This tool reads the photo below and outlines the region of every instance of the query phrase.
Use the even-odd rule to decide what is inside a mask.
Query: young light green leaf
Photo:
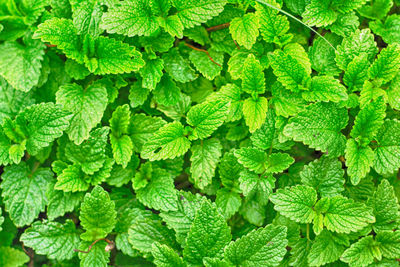
[[[38,215],[44,210],[47,200],[44,189],[47,188],[47,184],[53,176],[53,173],[48,169],[40,168],[31,170],[29,166],[24,162],[22,162],[18,165],[14,165],[4,168],[4,172],[2,175],[1,190],[2,188],[2,195],[5,206],[5,210],[9,213],[10,218],[17,227],[20,227],[31,224]]]
[[[183,255],[188,262],[192,264],[202,264],[202,259],[205,257],[220,257],[223,253],[224,247],[228,244],[231,239],[230,229],[227,224],[222,214],[220,214],[216,206],[208,201],[203,201],[195,216],[186,239],[186,245],[183,251]],[[205,237],[204,233],[208,233]]]
[[[326,152],[332,157],[336,156],[343,155],[345,147],[346,137],[340,132],[347,124],[348,119],[347,110],[340,108],[332,103],[323,103],[319,102],[311,105],[294,117],[290,119],[288,124],[284,127],[284,134],[289,137],[293,138],[296,141],[300,141],[312,148]]]
[[[262,65],[260,63],[253,54],[249,54],[244,63],[243,69],[241,77],[242,81],[242,90],[250,94],[263,94],[265,91],[265,79]]]
[[[36,253],[42,255],[46,255],[50,259],[55,259],[61,261],[71,259],[75,254],[74,249],[78,247],[80,241],[78,232],[74,223],[70,220],[68,220],[63,224],[56,222],[35,222],[31,227],[27,228],[21,236],[21,240],[24,244],[26,246],[33,248]]]
[[[141,152],[141,156],[152,161],[156,160],[167,159],[173,159],[177,157],[185,154],[190,147],[190,141],[185,137],[183,125],[179,122],[175,122],[164,125],[160,128],[154,133],[149,138],[144,144]]]
[[[256,99],[249,97],[251,98],[248,98],[244,101],[242,109],[244,118],[247,126],[249,127],[249,131],[252,133],[254,132],[261,127],[265,122],[267,114],[268,108],[268,102],[267,98],[263,97],[257,97]]]
[[[108,100],[106,88],[100,84],[94,84],[90,85],[86,88],[74,83],[72,84],[68,84],[62,85],[56,94],[56,103],[63,105],[64,109],[72,113],[73,116],[70,122],[70,125],[67,131],[70,139],[78,145],[82,143],[85,140],[89,138],[89,134],[92,128],[96,126],[100,121],[106,108]]]
[[[228,109],[231,102],[219,101],[214,101],[210,102],[205,102],[192,107],[187,114],[187,123],[194,128],[192,133],[189,137],[190,140],[204,139],[210,136],[218,127],[222,125],[226,118],[228,114]]]
[[[235,150],[234,154],[238,160],[239,163],[241,164],[246,168],[256,173],[260,174],[264,172],[266,168],[266,163],[268,159],[268,155],[263,151],[257,148],[247,147],[243,147],[243,148],[236,150]]]
[[[302,64],[291,55],[288,54],[281,50],[275,50],[274,53],[268,54],[268,58],[273,69],[274,73],[277,77],[278,81],[283,85],[289,90],[295,93],[305,89],[306,91],[311,79],[307,71]]]
[[[387,82],[393,79],[399,71],[400,67],[400,45],[396,44],[392,44],[387,47],[381,50],[377,58],[373,63],[368,70],[369,77],[372,79],[379,79],[385,82]]]
[[[305,23],[310,26],[316,26],[318,27],[327,26],[331,24],[336,21],[338,13],[332,8],[330,6],[332,1],[328,0],[324,0],[320,1],[316,0],[311,0],[311,4],[307,5],[305,10],[302,16]]]
[[[302,223],[309,223],[315,218],[316,214],[313,207],[317,201],[317,192],[312,187],[301,185],[295,186],[283,189],[279,189],[273,194],[270,197],[271,202],[275,205],[274,208],[276,210],[281,214],[285,216],[294,221]]]
[[[346,88],[336,79],[330,76],[316,76],[312,78],[310,86],[310,90],[302,92],[302,96],[305,100],[310,101],[318,101],[329,102],[329,101],[333,102],[346,101],[348,97]]]
[[[86,194],[82,203],[79,217],[82,227],[87,231],[81,235],[81,239],[88,241],[93,241],[101,238],[105,238],[113,229],[116,222],[116,218],[115,203],[111,201],[108,193],[100,186],[96,186],[91,192]]]
[[[244,46],[245,48],[250,50],[255,43],[257,38],[259,35],[259,20],[258,16],[254,13],[249,13],[241,17],[234,18],[230,23],[229,30],[231,34],[233,39],[240,45]]]
[[[287,232],[287,228],[283,226],[269,225],[252,231],[246,235],[239,238],[234,242],[231,242],[225,249],[225,258],[230,262],[236,266],[277,266],[282,260],[287,251],[286,250],[287,241],[286,236]]]
[[[211,183],[214,176],[215,170],[221,156],[222,145],[218,139],[212,138],[202,141],[198,142],[191,147],[192,154],[190,159],[191,163],[190,171],[194,180],[196,187],[203,188]]]
[[[345,155],[346,160],[347,172],[353,185],[357,185],[363,177],[364,177],[368,174],[373,163],[374,158],[374,154],[372,150],[369,146],[362,146],[357,143],[354,139],[348,139],[346,144]]]

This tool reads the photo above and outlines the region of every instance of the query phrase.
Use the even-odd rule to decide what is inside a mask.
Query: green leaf
[[[216,77],[221,73],[224,57],[223,53],[218,52],[212,49],[210,49],[207,53],[200,51],[194,50],[190,51],[189,58],[192,63],[199,72],[205,77],[210,80],[212,80]]]
[[[28,93],[19,91],[14,89],[11,85],[7,83],[4,79],[0,78],[0,121],[2,122],[4,118],[8,117],[12,119],[27,107],[35,103],[35,99],[33,97],[33,93],[29,92]]]
[[[196,79],[197,77],[196,73],[190,65],[187,59],[183,58],[181,54],[178,49],[179,48],[174,48],[170,50],[169,49],[168,53],[163,54],[162,58],[164,61],[164,67],[167,73],[175,80],[179,82],[184,83],[192,81]],[[179,65],[179,68],[175,67]]]
[[[190,171],[196,186],[200,188],[203,188],[211,183],[214,176],[217,165],[221,156],[222,145],[218,139],[213,138],[198,142],[191,147],[192,154],[190,159],[191,163]]]
[[[204,23],[210,19],[216,16],[222,12],[225,4],[226,4],[226,0],[203,0],[199,1],[191,0],[172,0],[172,5],[176,8],[178,12],[177,14],[182,23],[185,28],[191,28],[197,25]]]
[[[48,184],[47,190],[46,192],[46,196],[48,200],[46,213],[49,220],[52,221],[68,212],[72,212],[76,207],[78,207],[80,203],[83,198],[83,193],[76,193],[64,192],[60,190],[55,190],[55,182],[53,182]]]
[[[55,105],[52,103],[40,103],[42,104],[33,105],[27,108],[16,117],[16,123],[22,128],[24,133],[27,137],[26,146],[29,153],[33,155],[37,154],[41,149],[48,146],[57,138],[61,137],[63,133],[69,126],[69,122],[72,115],[68,112],[62,110],[60,105]]]
[[[133,146],[132,141],[129,136],[125,135],[124,135],[120,137],[116,137],[113,135],[110,136],[110,141],[113,151],[113,155],[116,162],[116,163],[121,165],[124,167],[126,167],[130,161],[133,153]]]
[[[249,54],[244,63],[243,69],[241,77],[242,81],[242,90],[250,94],[263,94],[265,91],[265,79],[263,71],[263,68],[260,63],[253,54]]]
[[[346,247],[343,245],[341,237],[335,235],[327,230],[323,230],[315,239],[312,244],[310,252],[308,255],[308,263],[312,266],[320,266],[337,261],[340,257],[344,251]]]
[[[315,101],[332,102],[347,101],[348,97],[346,88],[336,79],[330,76],[316,76],[312,78],[310,86],[310,90],[302,93],[302,97],[307,101]]]
[[[389,105],[394,109],[396,110],[400,110],[400,75],[398,74],[393,80],[390,84],[388,89],[386,91]]]
[[[104,31],[98,27],[102,18],[103,12],[102,7],[102,3],[97,1],[75,1],[72,5],[73,13],[73,21],[75,26],[77,30],[77,33],[81,35],[85,34],[89,34],[93,36],[98,36]]]
[[[354,11],[353,12],[343,13],[339,14],[335,22],[327,27],[329,29],[334,33],[335,33],[343,37],[349,36],[352,33],[360,26],[359,18]]]
[[[125,0],[115,5],[111,6],[111,8],[103,15],[102,20],[100,26],[104,29],[109,33],[114,33],[126,35],[130,37],[137,35],[140,36],[149,36],[155,33],[159,27],[156,16],[153,15],[149,2],[145,0]]]
[[[297,222],[304,223],[309,223],[315,218],[316,214],[313,208],[317,200],[317,193],[312,187],[301,185],[295,186],[283,189],[279,189],[273,194],[270,197],[271,202],[275,205],[274,208],[276,210],[281,214],[288,218]]]
[[[393,5],[393,1],[391,0],[373,0],[375,1],[371,1],[369,5],[365,5],[358,10],[361,15],[367,18],[372,19],[381,19],[385,17],[390,10]]]
[[[114,111],[110,120],[110,126],[112,134],[117,137],[120,137],[128,133],[128,131],[130,120],[131,115],[130,111],[129,106],[128,104],[123,104],[125,105],[118,106]]]
[[[277,76],[277,80],[289,90],[293,92],[298,92],[302,90],[306,90],[311,80],[310,77],[305,68],[297,59],[281,50],[276,50],[272,53],[268,54],[268,58],[271,66],[275,75]]]
[[[289,154],[285,153],[273,153],[271,154],[270,154],[267,160],[267,163],[266,172],[271,173],[278,173],[282,172],[287,169],[294,163],[294,160]]]
[[[153,92],[153,95],[156,102],[162,105],[166,106],[170,106],[177,105],[180,100],[182,96],[180,89],[176,84],[171,78],[169,75],[165,74],[161,79],[160,83],[158,84]]]
[[[30,41],[23,45],[16,42],[4,42],[0,47],[0,75],[4,77],[11,86],[18,90],[26,92],[30,90],[38,84],[41,72],[42,64],[44,53],[44,45],[37,41]]]
[[[236,266],[278,266],[282,260],[287,251],[286,250],[287,241],[286,236],[287,228],[283,226],[266,225],[266,226],[252,231],[246,235],[239,238],[234,242],[232,242],[225,248],[225,258]]]
[[[286,117],[292,116],[296,114],[304,109],[306,105],[306,101],[302,98],[300,93],[294,93],[288,90],[279,82],[275,82],[271,88],[272,98],[270,102],[274,107],[276,115]]]
[[[252,133],[256,131],[258,129],[262,127],[262,126],[265,122],[267,116],[268,106],[268,102],[267,98],[263,97],[257,97],[256,99],[252,98],[248,98],[244,101],[242,109],[244,118],[247,126],[249,127],[249,131]]]
[[[90,85],[86,88],[74,83],[72,84],[68,84],[62,85],[56,94],[56,99],[57,103],[63,105],[65,110],[73,114],[68,130],[66,131],[69,137],[75,144],[79,145],[85,140],[89,138],[90,131],[100,122],[107,105],[108,100],[106,88],[99,83]]]
[[[372,79],[380,79],[386,82],[390,81],[395,77],[399,70],[400,66],[400,45],[396,44],[392,44],[387,47],[381,50],[377,58],[370,67],[368,71],[369,77]]]
[[[85,174],[81,170],[78,164],[74,164],[72,165],[66,165],[61,172],[58,173],[57,182],[54,187],[57,190],[61,190],[65,192],[69,192],[86,191],[90,187],[89,181],[85,181]],[[53,168],[57,173],[56,169],[59,162],[55,161],[53,164]],[[65,164],[64,162],[60,164]]]
[[[382,257],[381,253],[377,247],[375,241],[373,240],[373,236],[367,236],[362,238],[357,242],[351,245],[350,248],[346,249],[341,257],[341,260],[346,263],[349,263],[350,266],[357,266],[368,265],[373,262],[375,257],[380,259]]]
[[[379,245],[379,249],[381,252],[383,257],[391,259],[396,259],[399,257],[400,253],[400,232],[398,231],[395,232],[391,231],[384,231],[386,232],[381,232],[376,235],[376,241]]]
[[[356,118],[354,124],[353,128],[350,134],[350,136],[356,139],[359,143],[367,145],[375,136],[383,124],[383,121],[386,115],[385,110],[386,112],[386,105],[383,98],[379,96],[379,98],[365,105],[365,107],[361,109]]]
[[[1,185],[2,191],[2,195],[5,206],[5,210],[9,213],[10,218],[17,227],[20,227],[31,224],[44,209],[47,202],[44,189],[46,188],[49,181],[53,176],[53,173],[48,169],[40,168],[31,170],[29,166],[24,162],[22,162],[18,165],[14,165],[4,168],[4,172],[2,176],[2,181]]]
[[[137,71],[145,65],[145,63],[140,52],[127,44],[112,38],[100,36],[96,38],[89,37],[85,39],[84,45],[90,47],[90,51],[84,51],[87,53],[84,58],[84,62],[89,71],[97,75],[129,73],[133,71]]]
[[[63,18],[52,18],[40,24],[34,34],[33,38],[40,38],[43,42],[47,42],[53,45],[62,50],[67,57],[75,60],[79,63],[83,63],[84,57],[81,48],[81,40],[77,34],[77,30],[73,24],[72,20],[68,20]]]
[[[215,203],[219,209],[223,211],[222,212],[225,218],[228,219],[234,215],[239,209],[242,203],[240,195],[237,193],[229,190],[225,188],[221,188],[223,189],[218,190],[216,196]]]
[[[357,185],[363,177],[364,177],[368,174],[373,163],[374,158],[374,154],[372,150],[369,146],[362,146],[357,143],[354,139],[348,139],[347,141],[345,153],[347,172],[353,185]]]
[[[194,128],[192,133],[189,137],[190,140],[204,139],[210,136],[218,127],[222,125],[225,120],[226,119],[230,102],[220,101],[214,101],[210,102],[205,102],[196,105],[191,108],[187,114],[187,123]]]
[[[395,194],[393,186],[384,178],[378,186],[373,196],[369,197],[367,204],[373,208],[373,212],[376,219],[376,221],[373,226],[375,232],[379,232],[387,230],[389,231],[395,229],[400,218],[398,200]]]
[[[22,266],[27,263],[30,261],[29,257],[22,251],[11,247],[1,246],[0,247],[0,265],[6,267],[17,267]]]
[[[208,201],[204,201],[201,206],[197,211],[186,240],[186,246],[184,247],[183,254],[187,261],[192,264],[202,264],[202,259],[205,257],[218,257],[222,256],[224,248],[231,240],[231,235],[230,230],[222,214],[220,214],[216,206]]]
[[[159,17],[158,21],[161,27],[163,27],[165,31],[169,33],[171,36],[176,37],[180,39],[183,37],[183,33],[184,27],[182,23],[177,15],[172,15],[162,19]]]
[[[269,149],[273,144],[276,133],[275,124],[276,117],[273,110],[269,109],[267,112],[266,120],[264,124],[252,134],[250,138],[252,142],[253,145],[260,149],[265,150]]]
[[[78,247],[80,241],[78,232],[75,227],[75,224],[71,220],[67,220],[64,225],[57,222],[35,222],[31,227],[27,228],[21,236],[21,240],[24,244],[26,246],[33,248],[36,253],[42,255],[46,255],[50,259],[55,259],[61,261],[71,259],[75,254],[74,249]]]
[[[186,265],[183,260],[174,250],[167,246],[156,242],[152,244],[152,250],[151,252],[154,258],[154,262],[157,266],[164,267],[185,267]]]
[[[279,41],[279,38],[285,35],[289,30],[289,22],[286,16],[278,15],[278,11],[274,9],[260,4],[256,1],[256,13],[259,19],[260,29],[261,34],[263,38],[266,42],[275,42]],[[268,3],[280,8],[280,5],[273,0],[269,0]]]
[[[190,141],[185,137],[183,125],[179,122],[172,122],[161,127],[154,133],[149,138],[143,146],[141,153],[142,157],[151,161],[165,159],[173,159],[180,156],[185,154],[190,147]]]
[[[259,175],[249,171],[245,170],[240,173],[239,181],[240,183],[240,188],[242,191],[244,196],[248,199],[253,199],[262,205],[266,205],[268,203],[268,199],[272,192],[275,185],[275,181],[274,177],[270,174],[263,174]]]
[[[105,241],[100,241],[93,245],[90,250],[89,253],[80,253],[78,254],[80,261],[80,266],[83,267],[107,267],[110,260],[109,258],[110,256],[110,251],[106,250],[107,244]],[[81,242],[79,249],[83,251],[88,251],[89,247],[90,246],[92,242]]]
[[[308,53],[313,69],[317,71],[320,74],[337,76],[341,71],[336,64],[335,57],[335,49],[332,47],[336,47],[343,40],[338,36],[327,32],[324,36],[324,39],[320,37],[316,38],[313,42],[313,46],[309,47]]]
[[[158,58],[154,59],[148,59],[145,61],[145,65],[139,70],[139,72],[142,78],[142,86],[151,90],[155,89],[157,85],[160,81],[162,76],[163,76],[164,63],[162,59]]]
[[[292,138],[296,141],[300,141],[309,146],[318,150],[329,153],[329,155],[333,157],[343,155],[345,147],[346,138],[341,132],[342,129],[346,127],[348,119],[347,110],[338,107],[332,103],[323,103],[319,102],[311,105],[291,119],[284,129],[284,134],[287,136]]]
[[[259,149],[255,148],[247,147],[243,147],[243,148],[236,150],[235,150],[234,154],[238,160],[238,162],[248,169],[255,172],[256,173],[260,174],[264,172],[266,168],[266,163],[268,159],[268,155],[263,151]]]
[[[133,143],[133,148],[135,152],[141,152],[144,143],[146,143],[149,138],[153,136],[154,132],[158,131],[158,130],[167,123],[159,117],[155,117],[147,116],[143,114],[136,114],[132,116],[128,131]]]
[[[381,20],[370,21],[369,26],[374,33],[380,36],[381,36],[385,43],[390,44],[399,42],[400,38],[399,31],[398,33],[397,28],[400,22],[400,16],[397,14],[394,14],[387,16],[384,22],[380,21]],[[383,1],[389,3],[392,1]],[[379,1],[374,1],[377,2]]]
[[[367,55],[368,61],[371,61],[375,56],[378,51],[374,38],[373,34],[371,33],[369,29],[365,29],[361,30],[357,29],[356,31],[352,33],[349,37],[345,37],[342,42],[337,48],[336,55],[336,60],[338,67],[343,70],[347,70],[349,63],[356,57],[364,53]]]
[[[96,186],[91,192],[86,194],[82,203],[79,217],[82,227],[87,231],[81,235],[81,239],[88,241],[93,241],[98,239],[105,238],[113,229],[115,225],[116,221],[116,217],[115,204],[110,198],[107,192],[100,186]]]
[[[330,231],[334,231],[338,233],[346,233],[355,232],[359,231],[371,223],[375,223],[375,219],[373,215],[372,210],[363,203],[358,202],[354,202],[354,200],[338,195],[336,196],[331,198],[323,198],[319,200],[315,207],[316,212],[323,214],[323,225]],[[314,226],[315,228],[315,221]]]
[[[374,152],[375,156],[374,157],[373,167],[378,173],[383,175],[393,173],[400,168],[400,144],[399,146],[400,138],[400,122],[396,120],[386,120],[383,125],[378,132],[376,136],[377,146]]]
[[[301,182],[305,185],[316,188],[318,193],[323,197],[328,197],[337,195],[344,191],[344,185],[345,181],[343,177],[344,173],[341,162],[335,158],[323,157],[315,160],[304,167],[304,168],[300,173]]]
[[[158,217],[153,214],[152,213],[152,217],[148,216],[147,217],[139,216],[135,221],[129,228],[129,242],[133,248],[138,250],[144,253],[152,251],[152,246],[154,243],[158,243],[169,246],[169,247],[174,249],[178,247],[174,237],[173,230],[167,228],[161,221]]]
[[[349,90],[354,91],[358,91],[362,89],[363,87],[364,82],[368,79],[368,69],[370,65],[370,63],[368,60],[366,52],[361,54],[353,58],[351,62],[347,65],[347,68],[343,77],[343,81],[349,88]]]
[[[259,18],[253,13],[249,13],[241,17],[234,18],[230,23],[229,30],[233,38],[239,45],[243,46],[247,49],[251,49],[256,42],[256,40],[259,35]]]
[[[241,88],[240,88],[234,84],[228,84],[223,86],[217,92],[213,93],[207,97],[207,101],[211,102],[219,100],[220,101],[230,102],[229,108],[228,115],[225,121],[227,122],[232,121],[236,121],[242,118],[242,108],[243,104],[241,100]]]
[[[161,211],[160,215],[166,223],[168,227],[174,230],[176,234],[176,238],[179,243],[183,245],[186,243],[186,238],[196,214],[197,210],[199,209],[204,198],[198,194],[195,195],[189,192],[180,191],[178,194],[178,209],[175,211],[171,211],[171,210],[167,212]]]
[[[65,148],[65,154],[68,159],[72,162],[79,165],[84,173],[91,175],[100,170],[103,166],[107,158],[106,153],[105,155],[107,141],[109,132],[109,127],[103,127],[95,130],[91,132],[88,140],[79,145],[77,145],[71,142],[68,143]]]
[[[302,13],[303,20],[307,25],[312,26],[320,27],[329,25],[336,21],[337,17],[337,12],[336,14],[335,10],[330,7],[332,1],[330,0],[311,0],[311,4],[307,5],[305,10],[303,14]]]
[[[137,189],[135,188],[137,199],[145,205],[151,208],[158,210],[166,211],[173,210],[171,211],[177,210],[177,192],[174,186],[174,181],[173,176],[164,169],[156,168],[152,168],[149,179],[148,183],[143,187]]]

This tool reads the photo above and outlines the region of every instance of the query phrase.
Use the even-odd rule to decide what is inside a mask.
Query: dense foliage
[[[40,0],[0,0],[0,267],[37,266],[204,266],[208,267],[251,266],[398,266],[400,259],[399,169],[400,165],[400,0]]]

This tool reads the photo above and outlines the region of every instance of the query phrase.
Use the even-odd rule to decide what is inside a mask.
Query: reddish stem
[[[77,249],[74,249],[75,252],[85,253],[89,253],[94,245],[98,242],[103,240],[107,242],[108,244],[106,248],[105,247],[106,251],[108,251],[114,248],[114,242],[111,241],[106,238],[102,238],[102,239],[95,240],[88,248],[89,249],[85,251]]]
[[[223,67],[220,64],[215,61],[214,60],[210,55],[208,51],[204,49],[201,49],[187,43],[185,43],[185,45],[192,49],[194,49],[194,50],[206,53],[209,58],[212,62],[220,67]]]
[[[219,30],[227,28],[231,25],[230,24],[229,22],[227,23],[226,23],[210,27],[206,29],[206,30],[210,32]]]

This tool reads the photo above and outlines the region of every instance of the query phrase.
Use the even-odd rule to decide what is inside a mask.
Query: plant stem
[[[213,58],[212,58],[207,50],[199,48],[196,47],[187,43],[185,43],[185,45],[192,49],[194,49],[194,50],[206,53],[210,60],[215,64],[222,68],[222,67],[219,63],[215,62]]]

